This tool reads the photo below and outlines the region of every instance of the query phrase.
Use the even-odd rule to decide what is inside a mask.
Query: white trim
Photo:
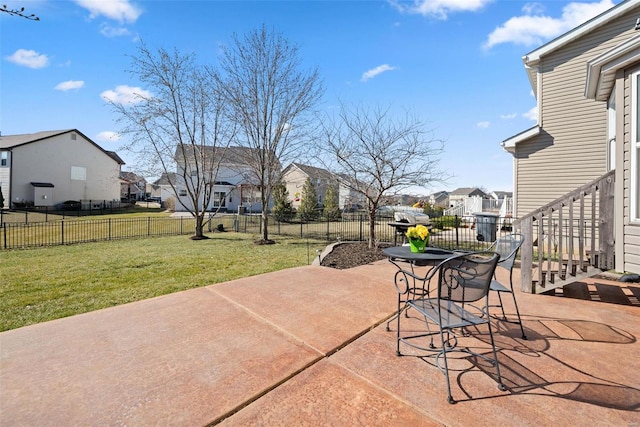
[[[633,223],[640,223],[640,213],[638,207],[638,179],[639,175],[638,164],[638,152],[640,145],[638,127],[640,124],[637,119],[638,109],[638,104],[640,100],[638,93],[639,88],[638,81],[640,77],[640,70],[631,74],[631,117],[630,121],[631,127],[631,137],[630,141],[631,159],[630,172],[629,176],[630,180],[629,192],[630,210],[630,216],[629,220]]]
[[[586,98],[601,101],[606,101],[611,93],[615,80],[616,72],[627,67],[632,64],[640,61],[640,34],[591,60],[587,64],[587,79],[585,87],[585,94]]]
[[[616,18],[630,10],[640,5],[640,0],[626,0],[577,27],[560,36],[526,55],[522,58],[525,64],[533,65],[533,63],[537,63],[542,57],[581,37],[586,34]]]
[[[538,72],[538,66],[542,57],[549,54],[601,26],[640,5],[640,0],[626,0],[579,26],[567,32],[553,40],[523,56],[522,60],[525,66],[534,94],[537,90],[536,83],[537,81],[535,77]]]
[[[541,130],[540,126],[535,126],[531,128],[511,137],[500,143],[504,150],[512,153],[515,151],[516,145],[535,136],[539,135]]]

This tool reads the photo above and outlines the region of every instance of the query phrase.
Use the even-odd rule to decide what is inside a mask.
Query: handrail
[[[516,222],[524,220],[526,218],[534,216],[537,212],[544,211],[554,207],[559,204],[573,197],[573,201],[582,194],[587,195],[595,184],[597,186],[600,182],[610,177],[615,177],[615,170],[611,170],[602,176],[564,195],[529,213],[525,215]]]
[[[610,171],[596,179],[515,220],[513,225],[525,236],[525,243],[521,250],[521,289],[525,292],[534,293],[538,290],[551,289],[569,281],[571,276],[585,275],[591,266],[604,270],[614,268],[614,215],[613,211],[615,171]],[[534,281],[534,246],[538,248],[535,254],[537,274]],[[586,207],[591,207],[585,214]]]

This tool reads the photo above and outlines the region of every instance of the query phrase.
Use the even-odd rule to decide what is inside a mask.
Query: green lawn
[[[239,233],[213,233],[208,240],[194,241],[185,236],[160,237],[8,251],[3,251],[0,257],[0,331],[6,330],[170,293],[278,270],[310,264],[316,255],[316,249],[324,249],[325,242],[276,236],[276,245],[253,245],[258,236]]]

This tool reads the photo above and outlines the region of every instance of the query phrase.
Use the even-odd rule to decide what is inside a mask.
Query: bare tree
[[[443,150],[443,142],[434,138],[432,131],[427,129],[423,123],[407,111],[398,116],[394,116],[389,108],[350,107],[342,103],[337,117],[328,117],[322,121],[322,135],[318,140],[321,158],[327,168],[341,178],[340,183],[361,196],[366,200],[369,220],[369,247],[373,248],[376,241],[376,211],[381,202],[385,198],[411,186],[423,186],[443,180],[446,176],[438,169],[439,157]]]
[[[178,202],[196,219],[194,239],[204,238],[203,229],[211,218],[210,208],[222,162],[229,144],[234,136],[233,123],[229,121],[223,100],[210,70],[197,64],[195,54],[181,54],[175,49],[172,53],[160,48],[155,52],[148,49],[144,43],[140,45],[137,56],[133,57],[130,73],[139,79],[146,88],[139,90],[130,102],[109,101],[119,114],[119,122],[125,126],[121,133],[130,135],[130,143],[126,148],[136,153],[145,167],[147,174],[158,175],[163,173],[170,177],[175,170],[176,180],[168,180]]]
[[[221,60],[221,70],[224,74],[219,76],[226,100],[232,110],[239,126],[238,144],[251,148],[246,163],[251,173],[251,183],[260,188],[262,211],[262,243],[272,243],[268,236],[268,207],[274,187],[282,180],[282,163],[295,158],[305,142],[312,110],[321,97],[323,90],[317,69],[301,71],[301,62],[297,46],[291,44],[281,34],[267,31],[264,26],[258,30],[250,32],[242,38],[234,34],[232,45],[224,51]]]
[[[25,8],[23,6],[19,9],[12,9],[7,7],[7,5],[2,5],[0,8],[0,12],[2,12],[6,13],[10,15],[17,16],[25,18],[29,20],[38,21],[40,20],[40,18],[34,14],[29,14],[28,16],[25,12]]]

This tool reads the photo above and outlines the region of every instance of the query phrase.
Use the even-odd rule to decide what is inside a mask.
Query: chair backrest
[[[500,256],[499,265],[507,270],[511,270],[514,264],[518,251],[523,244],[524,238],[522,234],[509,234],[500,237],[494,242],[488,250],[498,253]]]
[[[499,254],[494,252],[482,252],[459,255],[448,259],[438,265],[439,274],[438,281],[438,298],[455,302],[461,303],[478,301],[486,296],[499,259]]]

